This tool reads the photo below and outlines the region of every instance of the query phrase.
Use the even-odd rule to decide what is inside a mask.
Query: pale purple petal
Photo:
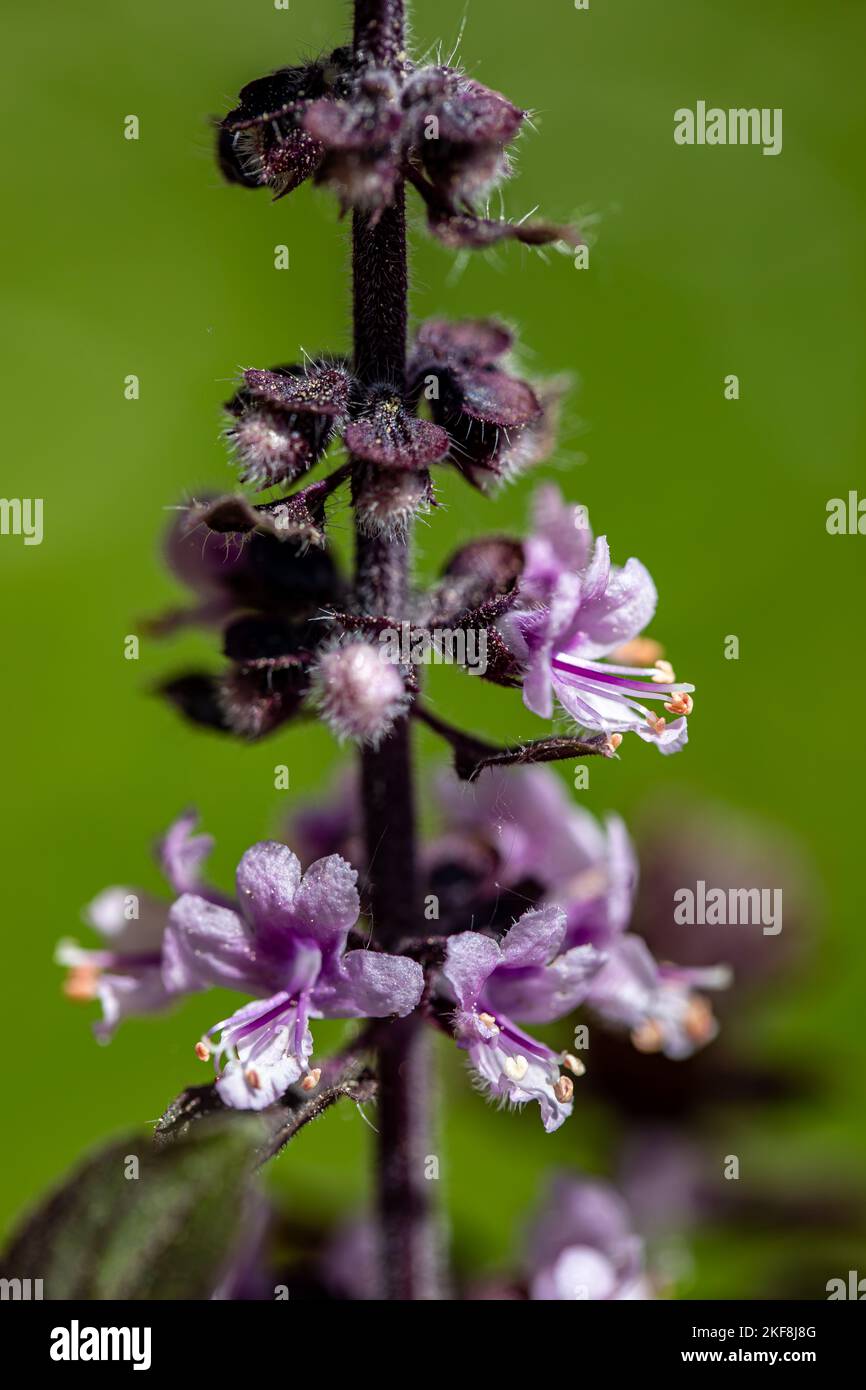
[[[630,838],[623,822],[618,816],[611,815],[606,818],[605,835],[601,836],[602,846],[593,864],[553,888],[557,898],[568,913],[568,945],[591,944],[604,951],[611,941],[623,933],[631,917],[638,876],[638,864]]]
[[[541,1211],[533,1223],[529,1247],[532,1263],[541,1264],[550,1263],[565,1246],[586,1246],[617,1255],[626,1248],[631,1236],[631,1217],[625,1201],[614,1189],[604,1182],[575,1178],[561,1174],[554,1179]]]
[[[612,944],[607,962],[593,982],[588,1001],[592,1007],[608,1021],[633,1028],[646,1020],[659,983],[658,966],[644,941],[636,935],[629,934]]]
[[[252,993],[258,993],[264,978],[249,926],[237,913],[217,905],[197,895],[187,894],[178,899],[169,912],[168,923],[163,949],[163,979],[169,990],[193,990],[212,985],[238,989]]]
[[[234,1108],[259,1110],[277,1101],[289,1086],[297,1082],[305,1070],[313,1049],[313,1040],[308,1027],[302,1022],[299,1027],[298,1012],[284,993],[241,1008],[221,1026],[221,1049],[229,1052],[230,1059],[217,1079],[216,1089],[224,1103]]]
[[[527,612],[518,611],[505,614],[499,621],[499,630],[505,644],[525,667],[523,683],[523,699],[528,709],[544,718],[551,719],[553,711],[550,662],[553,654],[550,637],[550,615],[547,609],[538,609]]]
[[[525,706],[540,718],[551,719],[553,715],[553,688],[550,669],[550,652],[542,650],[532,656],[524,675],[523,686],[523,698]]]
[[[137,953],[159,951],[166,926],[168,911],[166,904],[148,894],[123,886],[113,886],[106,889],[89,903],[82,913],[84,921],[100,933],[115,953]]]
[[[706,1000],[693,993],[693,984],[712,989],[724,988],[730,983],[730,972],[724,967],[706,968],[695,972],[668,965],[658,966],[643,939],[627,934],[612,946],[608,962],[592,982],[587,1001],[594,1011],[608,1022],[631,1029],[635,1043],[644,1050],[659,1051],[671,1059],[683,1059],[708,1043],[718,1034],[718,1026]]]
[[[663,755],[669,755],[681,751],[688,742],[688,726],[687,721],[683,716],[671,722],[666,723],[660,731],[646,723],[636,726],[634,730],[640,738],[649,743],[653,743]]]
[[[580,627],[590,641],[581,644],[581,653],[588,656],[600,656],[631,640],[642,632],[655,614],[657,603],[657,592],[649,572],[639,560],[631,557],[622,568],[615,567],[610,571],[607,583],[581,605]]]
[[[301,867],[297,856],[283,843],[272,841],[258,842],[245,852],[238,866],[236,880],[238,899],[241,910],[252,927],[256,939],[276,954],[279,950],[284,924],[292,919],[294,903],[301,879]]]
[[[293,915],[299,931],[303,930],[319,944],[324,952],[341,950],[349,931],[356,925],[360,910],[360,902],[356,885],[358,872],[340,855],[330,855],[313,863],[304,873],[293,907]]]
[[[606,1183],[563,1176],[555,1180],[542,1210],[534,1224],[530,1241],[530,1286],[532,1298],[551,1300],[631,1300],[651,1297],[643,1272],[643,1242],[633,1233],[630,1213],[623,1199]]]
[[[585,614],[592,612],[597,605],[605,600],[611,584],[612,570],[609,545],[606,536],[600,536],[596,540],[590,562],[581,576],[581,605],[580,614],[581,628],[586,629]]]
[[[573,1102],[560,1102],[554,1090],[560,1079],[558,1056],[534,1040],[520,1034],[518,1030],[503,1031],[491,1041],[474,1039],[465,1043],[471,1065],[483,1089],[493,1098],[520,1107],[532,1101],[538,1102],[544,1130],[549,1133],[557,1129],[572,1114]]]
[[[448,830],[490,843],[498,851],[497,881],[508,885],[530,877],[545,887],[558,890],[565,885],[576,893],[582,877],[603,864],[606,851],[606,836],[591,813],[573,803],[560,776],[543,766],[491,769],[475,783],[460,782],[451,772],[438,781],[437,792]]]
[[[171,993],[165,988],[158,965],[130,974],[103,972],[97,979],[95,988],[103,1011],[103,1018],[93,1025],[94,1034],[100,1042],[108,1042],[118,1025],[125,1018],[153,1013],[165,1008],[171,1001]]]
[[[610,935],[620,934],[626,927],[631,917],[639,873],[639,867],[633,844],[623,820],[613,813],[606,817],[607,843],[607,887],[606,902]]]
[[[313,991],[313,1002],[323,1017],[383,1017],[394,1015],[402,1017],[412,1012],[420,1000],[424,985],[424,973],[419,963],[407,957],[359,949],[348,952],[339,961],[337,970],[327,973]]]
[[[607,958],[592,945],[580,945],[559,956],[548,965],[520,970],[496,969],[484,988],[484,1002],[497,1017],[503,1016],[527,1023],[549,1022],[569,1014],[586,999],[593,979],[602,967]]]
[[[441,971],[453,990],[455,999],[462,1009],[469,1011],[473,1010],[488,978],[501,959],[501,952],[497,943],[490,938],[474,931],[468,931],[450,937],[447,944],[446,959]]]
[[[562,644],[566,646],[565,635],[582,630],[582,608],[583,580],[581,576],[570,574],[564,574],[557,583],[546,609],[542,611],[547,613],[546,640],[555,646],[562,638]]]
[[[532,507],[533,529],[525,544],[525,563],[520,585],[535,596],[546,597],[564,572],[578,573],[586,567],[592,543],[592,534],[586,522],[586,510],[566,504],[558,488],[552,484],[546,484],[535,490]]]
[[[527,911],[515,922],[502,939],[500,967],[546,966],[558,952],[564,939],[567,925],[565,913],[557,906],[549,905],[540,909]]]
[[[199,889],[201,865],[213,848],[213,837],[204,834],[196,835],[192,833],[199,818],[193,810],[184,814],[170,826],[159,846],[159,855],[162,871],[177,896],[187,892],[194,892]]]
[[[568,1247],[558,1255],[551,1265],[543,1268],[532,1281],[530,1287],[530,1299],[535,1300],[558,1301],[591,1300],[608,1300],[616,1298],[617,1282],[616,1270],[610,1260],[598,1251],[586,1246]]]
[[[654,742],[656,737],[642,712],[634,708],[618,695],[612,695],[573,684],[555,672],[552,679],[552,687],[558,701],[579,725],[586,729],[603,732],[634,732]]]

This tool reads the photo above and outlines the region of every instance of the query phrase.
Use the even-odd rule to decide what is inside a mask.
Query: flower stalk
[[[417,1013],[384,1029],[378,1058],[378,1200],[383,1293],[394,1300],[431,1299],[437,1297],[437,1222],[432,1210],[433,1184],[425,1180],[424,1165],[432,1142],[432,1039]],[[412,932],[417,911],[415,825],[409,720],[403,717],[379,748],[362,750],[361,792],[373,930],[380,945],[390,950]],[[408,286],[404,186],[397,182],[392,203],[377,216],[356,209],[352,229],[354,372],[363,384],[387,383],[400,393],[405,392]],[[356,597],[364,613],[407,617],[411,536],[369,535],[359,526],[356,533]],[[399,71],[404,39],[404,0],[356,0],[354,45],[357,58],[366,53],[377,65]]]

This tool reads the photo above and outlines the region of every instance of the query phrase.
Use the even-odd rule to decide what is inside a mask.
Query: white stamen
[[[506,1058],[504,1065],[504,1070],[510,1079],[516,1082],[521,1081],[527,1074],[529,1067],[529,1063],[525,1056],[519,1054]]]
[[[657,660],[655,664],[655,669],[651,675],[652,681],[658,683],[671,683],[675,681],[675,675],[674,670],[670,662],[666,660]]]

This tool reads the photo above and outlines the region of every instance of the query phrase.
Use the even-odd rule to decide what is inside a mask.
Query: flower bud
[[[406,712],[410,699],[399,667],[388,660],[382,648],[362,639],[353,639],[324,651],[312,672],[312,689],[323,718],[340,740],[350,738],[375,747],[390,730],[396,720]]]

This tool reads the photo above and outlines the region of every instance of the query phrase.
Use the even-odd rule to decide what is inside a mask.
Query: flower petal
[[[617,1284],[616,1273],[611,1263],[602,1253],[587,1246],[567,1247],[557,1258],[551,1267],[544,1268],[532,1282],[529,1295],[532,1300],[557,1300],[561,1301],[588,1300],[594,1301],[615,1299]]]
[[[549,1022],[569,1014],[586,999],[593,980],[605,962],[605,955],[590,944],[573,947],[547,965],[518,971],[496,970],[485,987],[485,1000],[498,1016],[505,1015],[529,1024]]]
[[[281,937],[287,923],[293,919],[295,899],[301,882],[301,867],[297,856],[283,842],[265,841],[254,845],[244,853],[237,870],[236,883],[239,904],[256,937],[262,944],[279,951]]]
[[[110,945],[112,950],[119,953],[137,953],[159,951],[167,924],[168,912],[166,904],[150,895],[129,887],[116,885],[105,889],[86,906],[82,914],[83,920],[100,933]]]
[[[94,1034],[100,1042],[108,1042],[121,1021],[127,1017],[140,1016],[161,1010],[171,1002],[171,992],[166,988],[158,966],[129,974],[106,972],[101,974],[96,983],[96,989],[103,1011],[103,1018],[93,1025]]]
[[[285,993],[241,1008],[222,1027],[222,1046],[234,1053],[217,1080],[216,1089],[222,1100],[233,1108],[259,1110],[275,1102],[300,1078],[313,1051],[313,1039],[308,1027],[304,1026],[299,1037],[297,1008],[288,1003]],[[281,1001],[286,1001],[286,1007],[274,1015]],[[260,1026],[255,1027],[256,1019],[262,1019]]]
[[[238,914],[196,895],[186,893],[171,907],[163,948],[162,974],[167,988],[171,990],[194,990],[214,984],[258,993],[262,977],[249,927]]]
[[[348,952],[339,960],[339,970],[325,977],[312,993],[316,1007],[323,1017],[385,1017],[393,1014],[402,1017],[412,1012],[420,1000],[424,985],[424,974],[420,965],[408,957],[359,949]]]
[[[581,652],[590,657],[603,655],[615,647],[631,640],[642,632],[655,614],[657,603],[657,591],[648,570],[638,559],[630,558],[622,568],[614,567],[610,570],[605,583],[588,592],[580,612],[580,626],[589,638],[589,645],[581,644]]]
[[[542,908],[525,912],[506,933],[501,942],[501,958],[500,967],[546,966],[558,953],[564,937],[567,923],[565,913],[558,906],[548,905]]]
[[[529,593],[542,599],[547,597],[564,572],[580,573],[588,563],[592,541],[592,533],[588,526],[585,510],[566,504],[558,488],[552,484],[546,484],[536,489],[533,498],[533,529],[525,544],[526,561],[522,578],[522,587]]]
[[[448,939],[445,963],[442,968],[442,973],[453,989],[457,1003],[466,1011],[471,1011],[478,999],[487,980],[502,958],[499,945],[489,937],[474,931],[468,931],[453,936]]]
[[[200,879],[200,867],[212,850],[214,842],[213,837],[204,834],[196,835],[192,833],[198,821],[197,814],[192,810],[183,815],[170,826],[159,847],[160,861],[163,873],[177,895],[198,890]]]
[[[572,1112],[573,1103],[560,1101],[553,1090],[560,1078],[558,1059],[554,1053],[531,1039],[526,1039],[530,1046],[524,1051],[520,1051],[520,1044],[502,1036],[491,1042],[476,1039],[468,1044],[469,1060],[483,1087],[491,1096],[520,1107],[531,1101],[538,1102],[545,1131],[549,1133],[557,1129]]]
[[[304,874],[293,905],[293,916],[296,922],[325,952],[341,949],[348,933],[356,924],[360,910],[360,901],[356,885],[357,871],[340,855],[330,855],[313,863]]]
[[[588,1004],[605,1020],[633,1030],[651,1029],[653,1034],[648,1047],[636,1036],[634,1041],[645,1050],[661,1051],[669,1058],[680,1059],[689,1056],[716,1036],[718,1027],[707,1002],[692,993],[692,985],[697,982],[707,988],[725,988],[731,975],[722,967],[694,972],[671,966],[659,966],[643,940],[635,935],[627,935],[612,946],[608,962],[593,981],[588,997]]]
[[[662,755],[668,755],[681,751],[686,745],[688,741],[688,726],[686,718],[682,717],[665,724],[661,731],[643,723],[634,730],[644,741],[655,744]]]

